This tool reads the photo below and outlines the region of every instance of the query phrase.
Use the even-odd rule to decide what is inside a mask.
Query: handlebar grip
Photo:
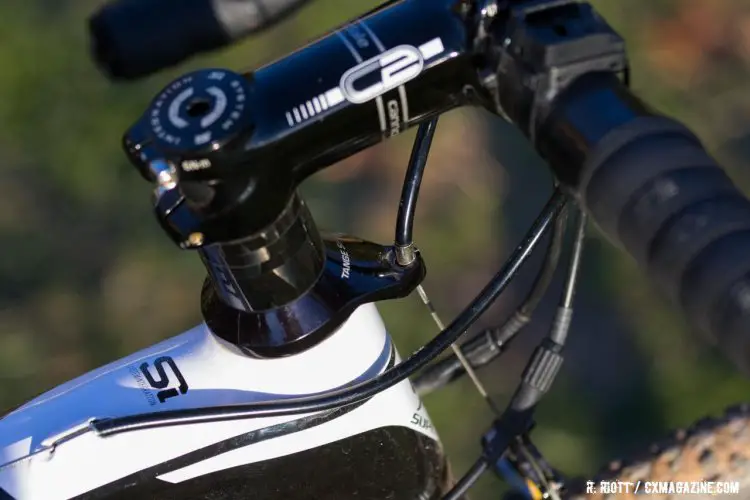
[[[582,203],[600,228],[629,252],[657,285],[682,307],[686,317],[746,373],[750,374],[750,203],[706,151],[698,138],[686,127],[669,118],[653,115],[637,117],[608,132],[590,152],[581,172],[579,192]]]
[[[94,59],[106,74],[114,80],[133,80],[177,64],[196,54],[220,48],[242,38],[270,27],[306,3],[309,0],[114,0],[104,6],[88,19]]]

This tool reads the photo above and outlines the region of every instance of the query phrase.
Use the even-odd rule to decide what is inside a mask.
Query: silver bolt
[[[187,242],[188,246],[193,247],[197,247],[201,246],[204,242],[204,235],[199,232],[194,232],[189,235]]]
[[[494,1],[485,6],[484,10],[483,8],[483,13],[485,17],[493,18],[494,17],[498,14],[498,7],[497,3]]]
[[[416,259],[416,249],[413,243],[406,246],[396,246],[395,251],[396,260],[399,265],[403,267],[406,267],[412,264]]]
[[[156,179],[157,184],[160,190],[167,190],[174,189],[177,184],[177,172],[173,165],[161,159],[152,161],[148,164],[150,169]]]

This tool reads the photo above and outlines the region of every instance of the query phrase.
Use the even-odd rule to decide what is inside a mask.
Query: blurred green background
[[[11,407],[71,377],[180,332],[200,321],[198,302],[203,270],[198,258],[171,245],[152,218],[148,187],[127,163],[120,149],[120,137],[165,83],[186,70],[210,65],[247,70],[276,58],[376,4],[372,1],[318,0],[269,33],[136,84],[112,84],[97,72],[88,58],[85,19],[100,3],[92,0],[6,0],[0,4],[3,29],[0,38],[0,238],[0,408]],[[670,429],[750,398],[750,385],[708,348],[646,283],[630,259],[614,249],[591,229],[566,365],[552,392],[541,406],[535,440],[548,457],[566,473],[590,475],[605,461],[641,448]],[[425,285],[444,320],[450,320],[487,281],[522,235],[551,191],[551,179],[542,162],[515,129],[481,110],[457,110],[441,118],[422,191],[415,236],[430,266]],[[629,41],[635,89],[652,105],[688,123],[727,166],[741,186],[750,187],[750,92],[750,2],[739,0],[600,0],[592,2]],[[321,227],[349,232],[380,242],[390,242],[405,165],[414,131],[352,157],[309,180],[302,189]],[[492,417],[467,380],[425,399],[459,474],[479,452],[479,435]],[[508,397],[534,345],[545,332],[561,286],[559,275],[533,324],[506,357],[480,374],[499,402]],[[435,334],[435,326],[415,296],[380,307],[403,355],[412,351]],[[538,263],[538,258],[474,329],[500,323],[524,295]],[[487,475],[473,495],[475,499],[498,498],[499,481]]]

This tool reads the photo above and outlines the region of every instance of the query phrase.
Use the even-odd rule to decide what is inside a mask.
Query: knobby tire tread
[[[690,427],[673,432],[669,437],[652,445],[647,451],[628,460],[614,460],[603,468],[593,479],[597,485],[599,481],[619,481],[636,483],[642,481],[739,481],[739,495],[688,495],[693,500],[730,498],[737,500],[750,499],[750,403],[729,407],[721,417],[707,417],[694,422]],[[623,493],[615,494],[586,494],[586,480],[579,479],[569,486],[569,493],[564,497],[569,500],[609,500],[613,499],[636,500],[643,497],[643,490],[639,495]],[[685,495],[647,495],[651,500],[671,500],[685,497]]]

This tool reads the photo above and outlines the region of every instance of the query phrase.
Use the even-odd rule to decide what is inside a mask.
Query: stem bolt
[[[190,234],[187,240],[187,245],[191,247],[198,247],[204,244],[204,237],[203,233],[195,232]]]

